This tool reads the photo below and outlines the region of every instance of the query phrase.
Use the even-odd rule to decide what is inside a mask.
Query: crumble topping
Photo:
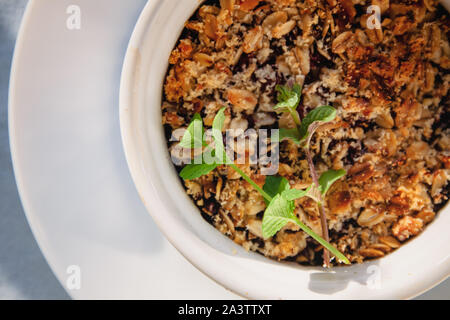
[[[347,169],[348,175],[332,187],[326,199],[326,213],[330,231],[330,242],[354,263],[361,263],[367,259],[382,257],[422,231],[448,201],[450,168],[449,90],[450,74],[449,15],[435,0],[265,0],[222,0],[204,2],[189,21],[169,59],[170,66],[165,80],[162,110],[164,125],[169,138],[172,130],[187,126],[195,113],[201,113],[206,126],[211,126],[215,115],[221,107],[227,106],[225,128],[291,128],[295,126],[291,117],[273,112],[276,102],[276,84],[297,83],[303,87],[299,113],[302,118],[311,110],[322,105],[332,105],[339,112],[336,120],[319,128],[312,150],[319,174],[329,169]],[[248,250],[256,251],[274,259],[294,261],[309,265],[321,265],[323,248],[295,225],[288,224],[272,238],[264,240],[260,231],[265,204],[262,196],[229,167],[221,166],[206,176],[184,183],[187,193],[199,208],[204,218],[220,231]],[[283,141],[280,146],[280,175],[287,178],[293,188],[305,189],[311,182],[305,153],[291,141]],[[321,234],[320,214],[315,203],[309,197],[296,200],[295,215],[316,233]],[[262,187],[265,180],[258,167],[248,164],[239,167]],[[367,7],[377,4],[381,14],[380,28],[371,29]],[[167,142],[170,149],[177,143]]]

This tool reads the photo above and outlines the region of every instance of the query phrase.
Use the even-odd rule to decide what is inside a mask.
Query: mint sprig
[[[329,239],[328,228],[323,199],[326,193],[334,182],[346,174],[345,170],[336,171],[332,170],[325,172],[319,180],[311,154],[310,146],[313,135],[322,124],[333,121],[336,117],[337,112],[333,107],[327,105],[318,107],[309,112],[301,122],[297,111],[294,108],[294,97],[297,97],[299,102],[301,95],[301,89],[298,93],[299,86],[293,86],[292,89],[285,87],[278,88],[279,94],[279,103],[274,108],[275,111],[282,110],[290,113],[296,125],[296,129],[281,129],[279,136],[279,140],[288,139],[301,146],[305,152],[313,183],[309,189],[306,195],[314,200],[317,204],[320,212],[322,229],[322,238],[328,243]],[[325,267],[330,267],[330,262],[329,251],[337,256],[333,250],[324,245],[325,249],[323,255]],[[342,260],[347,263],[349,260]]]
[[[278,103],[273,109],[277,112],[286,112],[290,113],[294,120],[297,126],[300,125],[300,119],[296,110],[300,102],[302,89],[297,83],[291,87],[278,85],[276,87],[276,91],[278,91],[278,95],[277,97]]]
[[[295,210],[295,205],[294,200],[305,196],[308,190],[287,189],[276,195],[273,197],[265,211],[262,223],[262,233],[264,238],[267,239],[272,237],[289,223],[296,224],[305,232],[322,245],[340,260],[347,264],[350,263],[346,257],[328,242],[326,241],[298,219],[294,212]]]
[[[319,180],[320,190],[323,196],[325,196],[331,186],[338,180],[346,175],[346,171],[342,169],[340,170],[329,170],[325,172],[320,176]]]
[[[191,149],[198,146],[205,147],[205,150],[212,148],[217,159],[217,162],[212,164],[192,164],[186,165],[180,173],[181,177],[186,180],[190,180],[198,178],[209,173],[217,167],[224,159],[224,163],[229,166],[242,176],[242,178],[253,186],[265,199],[267,206],[263,219],[262,227],[263,237],[267,239],[273,236],[289,222],[295,223],[305,232],[315,239],[344,263],[349,264],[348,259],[328,242],[315,233],[298,219],[294,213],[295,207],[294,200],[306,196],[311,196],[311,190],[315,190],[312,186],[305,190],[290,189],[289,183],[287,179],[282,177],[270,176],[266,177],[266,183],[262,189],[245,173],[229,159],[224,149],[222,131],[225,120],[225,108],[222,108],[216,116],[213,122],[213,132],[214,146],[208,144],[203,139],[203,134],[200,139],[198,132],[204,133],[202,121],[200,115],[195,115],[185,134],[181,140],[180,145],[185,148]],[[284,87],[278,89],[280,93],[279,98],[280,103],[285,102],[285,107],[291,111],[297,113],[294,109],[298,103],[300,98],[301,90],[300,86],[295,86],[291,89]]]

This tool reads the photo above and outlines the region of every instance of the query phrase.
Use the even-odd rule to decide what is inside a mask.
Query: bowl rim
[[[121,76],[119,106],[121,138],[128,167],[137,191],[141,200],[159,228],[168,240],[191,264],[208,277],[226,289],[244,298],[251,298],[255,296],[249,288],[245,289],[235,284],[230,277],[215,272],[216,263],[206,258],[208,249],[192,232],[188,231],[175,219],[167,216],[163,219],[162,215],[156,214],[161,210],[154,210],[161,204],[156,193],[150,199],[144,196],[143,186],[139,181],[134,161],[137,150],[131,146],[133,137],[133,121],[130,111],[132,104],[133,89],[136,77],[136,67],[140,62],[139,48],[145,37],[149,22],[153,19],[164,0],[152,0],[147,2],[137,22],[129,42],[125,57]],[[396,299],[411,299],[427,291],[447,279],[450,275],[450,269],[438,279],[426,279],[420,290],[408,293],[398,290],[390,295]],[[154,194],[156,192],[155,186],[151,185]],[[441,210],[448,210],[450,206],[447,204],[446,208]],[[332,295],[323,299],[333,299]],[[199,6],[203,1],[197,1]],[[164,205],[158,208],[164,210]]]

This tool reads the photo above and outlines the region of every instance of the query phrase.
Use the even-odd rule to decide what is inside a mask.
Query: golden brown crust
[[[207,126],[211,126],[214,116],[221,106],[226,106],[226,128],[291,128],[294,124],[289,116],[275,114],[272,109],[275,103],[275,85],[294,82],[303,86],[302,99],[299,111],[301,116],[319,105],[330,104],[338,110],[338,120],[318,130],[313,150],[319,171],[345,168],[348,172],[347,177],[332,187],[327,197],[327,214],[332,243],[354,263],[383,256],[401,246],[404,241],[420,233],[448,200],[450,166],[449,91],[450,73],[449,16],[434,0],[407,0],[367,0],[221,0],[208,2],[191,18],[169,60],[170,65],[164,87],[163,124],[169,129],[185,128],[196,111],[201,113]],[[279,260],[291,260],[306,264],[321,264],[321,247],[295,225],[288,225],[271,239],[262,240],[261,221],[265,205],[261,196],[232,170],[223,165],[205,177],[185,182],[186,191],[193,199],[205,218],[219,230],[246,248]],[[279,174],[289,179],[292,187],[305,188],[311,181],[305,156],[300,148],[289,141],[283,141],[280,151],[281,162]],[[313,200],[296,200],[296,215],[315,232],[321,233],[319,214]],[[381,6],[381,29],[369,29],[366,8],[372,4]],[[265,179],[256,166],[245,165],[241,168],[262,186]]]

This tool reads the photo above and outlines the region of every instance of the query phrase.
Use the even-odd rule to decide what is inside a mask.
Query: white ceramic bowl
[[[199,211],[185,193],[169,157],[161,121],[161,96],[164,77],[168,66],[168,58],[183,28],[184,23],[198,7],[199,0],[150,0],[142,13],[130,42],[123,69],[120,102],[120,116],[123,142],[129,167],[140,197],[155,221],[168,239],[193,265],[226,288],[244,297],[259,299],[400,299],[415,297],[448,277],[450,269],[450,233],[447,229],[450,225],[450,215],[448,208],[437,217],[424,233],[393,253],[379,260],[349,267],[336,267],[330,272],[324,272],[322,268],[301,266],[291,263],[277,263],[258,254],[248,252],[228,239],[202,218]]]

